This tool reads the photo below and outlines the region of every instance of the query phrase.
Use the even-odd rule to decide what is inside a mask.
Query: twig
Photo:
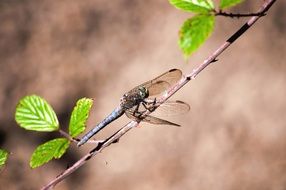
[[[56,185],[58,183],[64,179],[70,174],[74,172],[76,170],[83,165],[91,158],[102,151],[103,149],[107,147],[113,143],[117,142],[120,138],[122,136],[126,133],[132,128],[138,125],[138,123],[134,121],[131,121],[110,137],[107,139],[102,143],[100,143],[88,153],[70,167],[64,171],[64,172],[59,175],[53,180],[48,183],[50,184],[48,184],[42,188],[42,190],[46,190],[50,189]]]
[[[259,16],[259,17],[267,15],[265,13],[265,12],[249,13],[231,13],[225,12],[221,10],[218,11],[218,13],[215,9],[214,12],[215,16],[222,16],[234,18],[234,17],[238,18],[242,17],[246,17]]]
[[[182,78],[176,85],[169,89],[168,89],[167,93],[158,99],[157,100],[158,106],[163,103],[181,88],[187,83],[191,80],[195,78],[199,73],[209,65],[214,62],[215,62],[217,57],[226,49],[238,38],[249,28],[262,16],[253,16],[236,32],[225,42],[208,58],[200,65],[189,74]],[[84,164],[91,158],[108,146],[116,142],[126,133],[131,129],[137,126],[140,121],[131,121],[110,137],[102,143],[100,143],[93,149],[89,153],[85,155],[72,166],[66,170],[58,176],[48,184],[41,189],[46,190],[51,188],[64,179],[70,174],[76,170]],[[260,9],[261,14],[265,14],[273,4],[277,0],[266,0]],[[145,116],[151,113],[150,112],[146,112]]]

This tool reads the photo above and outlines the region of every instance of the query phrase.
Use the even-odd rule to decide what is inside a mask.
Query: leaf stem
[[[64,131],[60,129],[59,128],[59,133],[64,137],[68,139],[68,140],[72,142],[76,143],[79,141],[76,139],[71,137],[69,134]]]

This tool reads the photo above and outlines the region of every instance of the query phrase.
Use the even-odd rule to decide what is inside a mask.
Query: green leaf
[[[180,30],[179,43],[180,48],[182,49],[185,56],[187,57],[193,52],[198,49],[201,44],[205,41],[213,30],[214,26],[214,16],[212,15],[197,15],[185,21]]]
[[[214,9],[214,5],[212,1],[213,0],[169,0],[170,4],[171,4],[175,7],[182,10],[189,12],[198,13],[208,13],[212,10]]]
[[[0,149],[0,167],[2,167],[6,162],[8,158],[8,152],[2,149]]]
[[[35,168],[40,166],[54,158],[57,159],[61,157],[66,151],[69,146],[70,142],[68,139],[64,138],[58,138],[47,142],[37,147],[36,149],[33,153],[30,162],[30,166],[31,168]]]
[[[88,118],[89,113],[93,103],[93,99],[83,98],[79,100],[78,100],[76,105],[73,110],[72,113],[70,120],[69,127],[69,134],[73,137],[77,136],[78,135],[84,131],[86,126],[86,122]]]
[[[245,0],[221,0],[219,6],[220,9],[225,9],[236,5],[243,2]]]
[[[34,95],[30,96],[27,96],[21,99],[18,104],[16,108],[15,118],[17,123],[23,128],[27,130],[31,130],[45,132],[55,131],[58,130],[59,126],[58,120],[54,111],[52,108],[45,100],[38,96]]]

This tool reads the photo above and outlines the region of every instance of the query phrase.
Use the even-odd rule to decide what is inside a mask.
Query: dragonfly
[[[154,124],[177,126],[181,126],[175,123],[149,115],[144,114],[148,111],[151,112],[160,108],[161,108],[161,112],[166,115],[174,115],[182,113],[189,111],[190,107],[187,103],[178,100],[176,101],[167,101],[158,107],[156,99],[166,93],[168,89],[175,85],[178,81],[182,79],[182,71],[178,69],[172,69],[157,77],[138,86],[134,88],[126,93],[121,97],[119,106],[114,109],[111,114],[110,114],[80,139],[77,145],[80,146],[84,144],[92,137],[109,124],[120,117],[124,114],[129,118],[136,121],[142,121]]]

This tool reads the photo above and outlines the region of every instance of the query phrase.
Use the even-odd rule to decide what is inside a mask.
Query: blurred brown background
[[[73,145],[62,159],[33,170],[29,168],[29,159],[35,146],[60,135],[56,133],[39,133],[26,131],[18,127],[14,120],[15,107],[19,99],[25,95],[36,94],[45,98],[53,107],[58,115],[63,129],[67,126],[71,111],[77,99],[84,97],[93,97],[95,102],[89,123],[89,127],[100,121],[116,107],[122,94],[135,86],[172,68],[182,69],[184,73],[189,73],[246,21],[242,19],[217,18],[214,35],[186,63],[177,45],[177,35],[180,26],[189,15],[170,6],[167,0],[153,1],[138,1],[119,0],[115,1],[93,0],[80,1],[26,0],[0,0],[0,137],[1,147],[11,151],[7,167],[1,171],[0,184],[7,189],[38,189],[57,175],[91,149],[90,144],[79,149]],[[281,190],[286,188],[286,65],[286,43],[285,36],[286,28],[285,1],[277,1],[266,16],[261,20],[219,57],[219,61],[209,67],[177,93],[172,99],[180,99],[191,104],[191,110],[188,114],[167,119],[179,123],[184,127],[178,128],[140,124],[141,127],[134,129],[121,139],[119,144],[113,145],[97,156],[59,185],[55,189],[91,189],[104,190],[136,189],[140,190],[159,189],[213,189],[217,190],[226,189],[270,189]],[[128,121],[127,118],[120,118],[96,137],[105,138]],[[232,11],[255,12],[263,1],[249,1]]]

